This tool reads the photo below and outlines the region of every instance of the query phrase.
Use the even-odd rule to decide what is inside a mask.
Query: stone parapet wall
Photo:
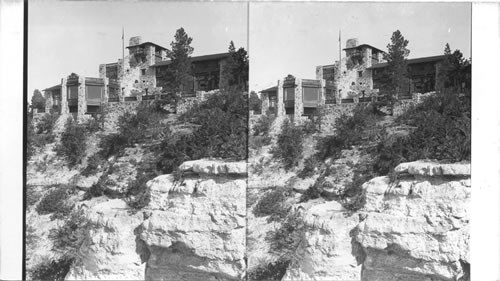
[[[135,113],[138,106],[142,103],[147,103],[153,101],[128,101],[126,102],[119,102],[107,103],[103,109],[103,111],[105,114],[104,127],[106,131],[110,131],[112,132],[118,130],[118,121],[119,117],[123,115],[126,112],[131,112]]]
[[[197,97],[189,97],[187,98],[183,98],[178,102],[176,110],[177,114],[182,114],[186,112],[201,100]]]

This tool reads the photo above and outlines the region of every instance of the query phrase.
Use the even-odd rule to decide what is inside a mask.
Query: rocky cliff
[[[395,170],[395,180],[388,177],[377,177],[364,184],[363,189],[364,208],[354,213],[344,209],[335,201],[326,202],[319,200],[300,205],[303,211],[301,216],[305,226],[305,232],[297,253],[282,280],[350,280],[373,281],[419,280],[436,281],[469,280],[470,269],[469,246],[469,219],[468,208],[471,190],[470,179],[470,163],[440,164],[432,162],[418,161],[400,164]]]
[[[244,276],[245,232],[246,228],[245,216],[246,162],[226,162],[215,160],[196,160],[185,162],[180,168],[182,175],[178,180],[172,175],[162,175],[152,180],[147,184],[151,199],[147,207],[138,212],[132,212],[121,199],[108,200],[103,197],[94,199],[94,203],[88,202],[86,217],[91,221],[93,226],[80,250],[81,257],[79,262],[75,263],[67,276],[67,280],[99,279],[115,280],[239,280]]]
[[[361,281],[430,280],[438,281],[453,280],[468,280],[470,271],[469,244],[469,214],[468,209],[471,191],[470,178],[470,164],[441,164],[421,161],[401,164],[395,169],[397,179],[391,182],[388,177],[378,177],[364,184],[364,188],[366,203],[363,211],[360,215],[361,221],[353,231],[353,243],[358,260],[362,264]]]

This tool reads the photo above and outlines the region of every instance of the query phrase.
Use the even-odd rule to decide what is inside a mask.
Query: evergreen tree
[[[408,90],[408,73],[407,58],[410,52],[407,48],[409,41],[405,39],[399,30],[396,30],[391,37],[391,43],[387,45],[388,52],[384,54],[384,59],[388,62],[388,66],[384,70],[382,76],[383,85],[385,85],[382,90],[384,95],[385,93],[387,97],[386,104],[382,105],[388,105],[392,113],[394,104],[397,100],[398,95]]]
[[[42,94],[38,89],[35,89],[31,100],[31,109],[35,109],[42,110],[42,112],[45,108],[45,99]]]
[[[167,73],[167,80],[169,85],[168,89],[176,94],[176,96],[182,92],[189,91],[193,89],[192,65],[190,59],[190,57],[193,52],[194,48],[190,46],[192,40],[182,27],[176,31],[175,40],[171,42],[171,50],[167,50],[167,57],[171,60],[171,64],[168,66]]]
[[[249,98],[249,109],[254,111],[254,112],[258,114],[261,113],[262,101],[259,97],[255,91],[251,91]]]
[[[399,30],[396,30],[392,35],[391,39],[391,43],[387,45],[388,52],[384,54],[384,59],[388,60],[388,67],[387,69],[391,75],[391,80],[389,84],[390,90],[390,95],[392,99],[395,99],[399,93],[405,90],[404,88],[407,81],[408,74],[407,59],[410,52],[409,49],[406,48],[409,42],[403,36]]]
[[[220,83],[219,87],[222,89],[227,89],[231,87],[236,87],[240,89],[247,90],[248,72],[249,67],[247,51],[241,46],[237,51],[232,40],[228,48],[229,57],[225,60],[223,62],[221,66],[221,72]]]
[[[452,54],[449,44],[447,43],[444,50],[445,59],[440,63],[438,72],[437,77],[437,88],[441,91],[447,88],[456,88],[460,86],[461,81],[465,81],[465,75],[463,69],[469,62],[463,58],[463,55],[460,50],[455,50]]]

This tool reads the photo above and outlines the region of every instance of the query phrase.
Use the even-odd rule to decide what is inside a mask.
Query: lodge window
[[[290,100],[295,100],[295,88],[284,88],[284,99],[285,101]]]
[[[362,71],[358,71],[358,77],[363,77],[363,73],[362,75],[363,72]]]
[[[68,99],[77,99],[78,97],[78,86],[70,86],[69,88],[68,86],[68,91],[67,96],[68,94]]]
[[[146,69],[141,69],[141,73],[142,75],[146,75]]]
[[[269,97],[269,107],[273,107],[272,108],[276,107],[277,99],[277,98],[276,94],[270,94]]]
[[[310,88],[304,87],[303,90],[303,101],[304,107],[317,107],[319,100],[319,96],[320,88]]]
[[[90,100],[99,100],[99,102],[102,98],[102,86],[95,86],[87,85],[86,88],[87,99]]]

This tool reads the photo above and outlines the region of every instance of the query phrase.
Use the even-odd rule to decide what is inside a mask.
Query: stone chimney
[[[346,48],[352,48],[358,46],[359,42],[358,43],[358,38],[351,38],[346,41]]]
[[[140,36],[134,36],[129,39],[129,46],[133,46],[138,45],[142,43],[142,37]]]

